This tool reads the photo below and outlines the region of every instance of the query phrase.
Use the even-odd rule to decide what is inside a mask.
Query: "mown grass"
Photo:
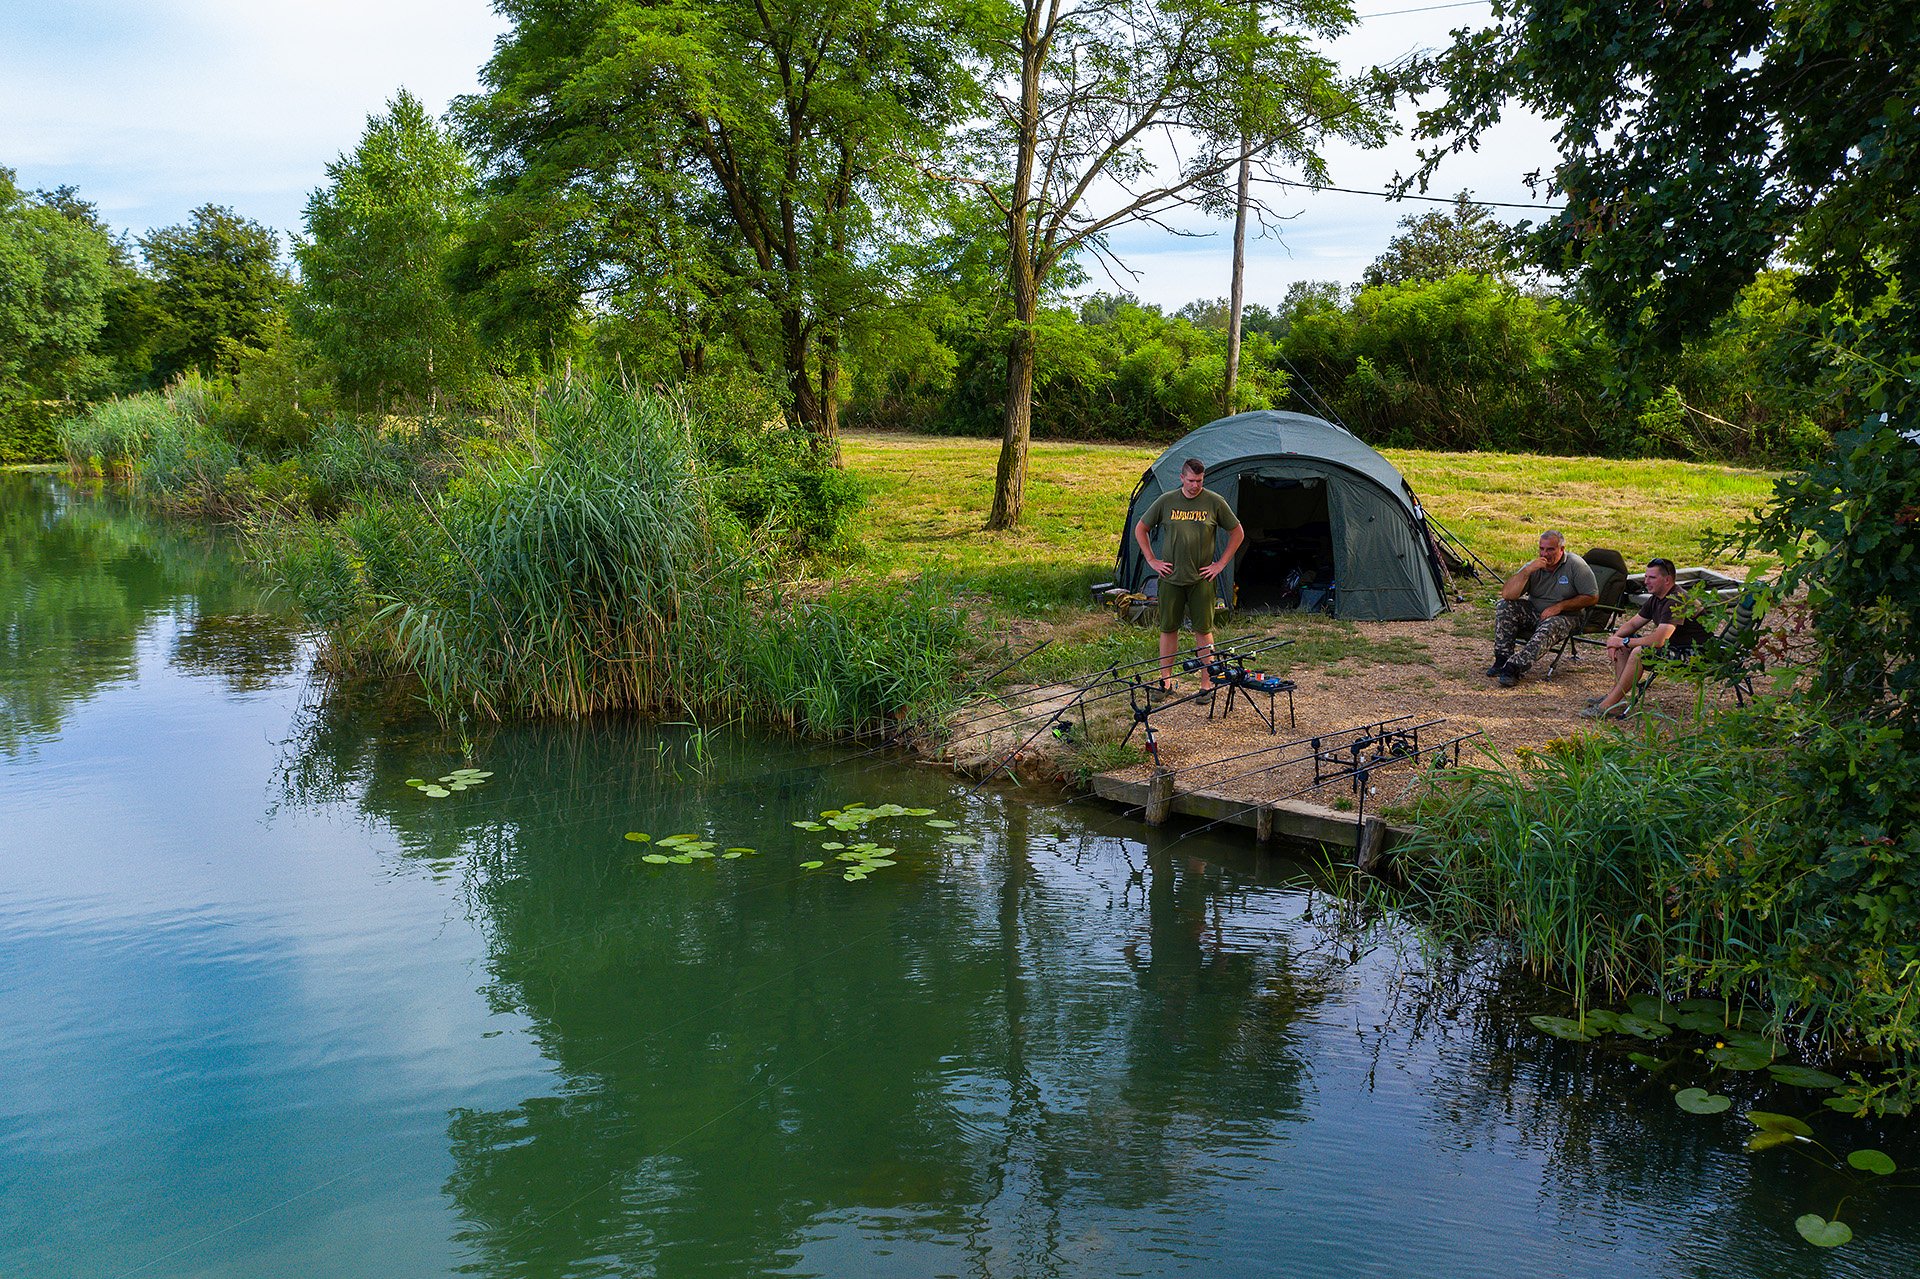
[[[1032,447],[1024,524],[1012,533],[986,532],[998,441],[853,432],[842,441],[847,469],[870,483],[870,504],[852,523],[845,537],[863,567],[894,574],[935,569],[1015,610],[1084,603],[1087,586],[1110,577],[1132,488],[1161,450],[1154,446],[1036,442]],[[1557,526],[1577,551],[1596,544],[1619,549],[1631,565],[1664,554],[1686,563],[1717,563],[1702,547],[1710,531],[1729,529],[1769,496],[1774,474],[1718,464],[1384,449],[1437,519],[1497,568],[1510,571],[1530,556],[1539,531]]]

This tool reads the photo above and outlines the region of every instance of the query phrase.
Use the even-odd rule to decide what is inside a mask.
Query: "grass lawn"
[[[1085,587],[1110,577],[1129,497],[1141,474],[1162,450],[1156,446],[1037,442],[1031,448],[1024,527],[1008,533],[985,532],[999,441],[853,432],[842,440],[846,466],[871,483],[871,499],[849,532],[860,566],[887,573],[935,571],[1017,610],[1086,601]],[[1558,526],[1576,552],[1595,545],[1616,547],[1635,567],[1662,553],[1683,564],[1725,564],[1703,550],[1710,532],[1727,529],[1769,497],[1773,474],[1724,465],[1507,454],[1384,450],[1436,518],[1494,566],[1509,571],[1530,556],[1539,531]]]

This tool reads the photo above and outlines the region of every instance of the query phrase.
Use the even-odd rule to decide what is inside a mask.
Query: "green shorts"
[[[1187,586],[1171,585],[1162,578],[1159,588],[1159,631],[1164,634],[1178,633],[1183,620],[1190,619],[1196,635],[1211,633],[1216,593],[1216,583],[1204,579]]]

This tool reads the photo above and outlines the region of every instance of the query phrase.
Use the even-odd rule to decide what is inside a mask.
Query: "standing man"
[[[1213,645],[1212,622],[1216,579],[1244,540],[1244,531],[1225,499],[1204,487],[1205,466],[1199,459],[1187,458],[1182,467],[1179,492],[1167,492],[1156,500],[1134,527],[1134,535],[1147,563],[1159,577],[1160,688],[1172,688],[1173,656],[1178,647],[1178,634],[1183,619],[1191,619],[1196,641],[1196,654],[1201,660],[1202,689],[1212,688],[1208,665]],[[1156,558],[1150,536],[1163,522],[1168,526],[1163,539],[1169,558]],[[1224,552],[1215,558],[1216,532],[1222,528],[1229,532]]]
[[[1583,558],[1565,551],[1563,534],[1550,529],[1539,536],[1537,555],[1504,583],[1495,610],[1494,661],[1485,674],[1497,677],[1500,687],[1513,687],[1543,652],[1565,639],[1575,628],[1580,611],[1598,600],[1595,575]],[[1525,642],[1516,650],[1516,641]]]
[[[1616,683],[1606,696],[1593,701],[1581,714],[1596,718],[1612,717],[1624,711],[1627,697],[1640,676],[1648,649],[1666,648],[1666,656],[1677,660],[1691,655],[1708,641],[1708,634],[1676,585],[1675,563],[1664,557],[1650,559],[1644,578],[1650,596],[1637,613],[1623,620],[1605,642],[1616,673]]]

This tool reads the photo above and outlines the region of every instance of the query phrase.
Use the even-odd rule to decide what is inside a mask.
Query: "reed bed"
[[[1580,1007],[1642,991],[1708,994],[1761,1009],[1781,1030],[1912,1061],[1920,1051],[1920,940],[1904,922],[1920,869],[1920,844],[1910,823],[1887,822],[1815,769],[1852,767],[1862,788],[1909,787],[1880,764],[1874,731],[1865,724],[1836,734],[1852,738],[1846,762],[1827,765],[1813,744],[1817,721],[1806,708],[1781,702],[1705,716],[1679,732],[1649,722],[1637,733],[1564,740],[1510,768],[1498,762],[1464,769],[1419,801],[1419,832],[1400,854],[1406,882],[1389,904],[1423,924],[1436,944],[1449,947],[1495,936],[1511,939],[1530,969],[1570,992]]]
[[[671,399],[608,387],[568,386],[539,399],[472,454],[444,490],[366,501],[331,526],[310,522],[272,532],[262,553],[312,617],[330,630],[341,665],[411,671],[442,717],[581,716],[611,710],[772,722],[819,734],[849,734],[899,719],[935,701],[951,683],[966,631],[949,595],[919,584],[845,588],[808,597],[778,589],[770,546],[752,536],[719,493],[725,472],[704,464],[686,411]]]

